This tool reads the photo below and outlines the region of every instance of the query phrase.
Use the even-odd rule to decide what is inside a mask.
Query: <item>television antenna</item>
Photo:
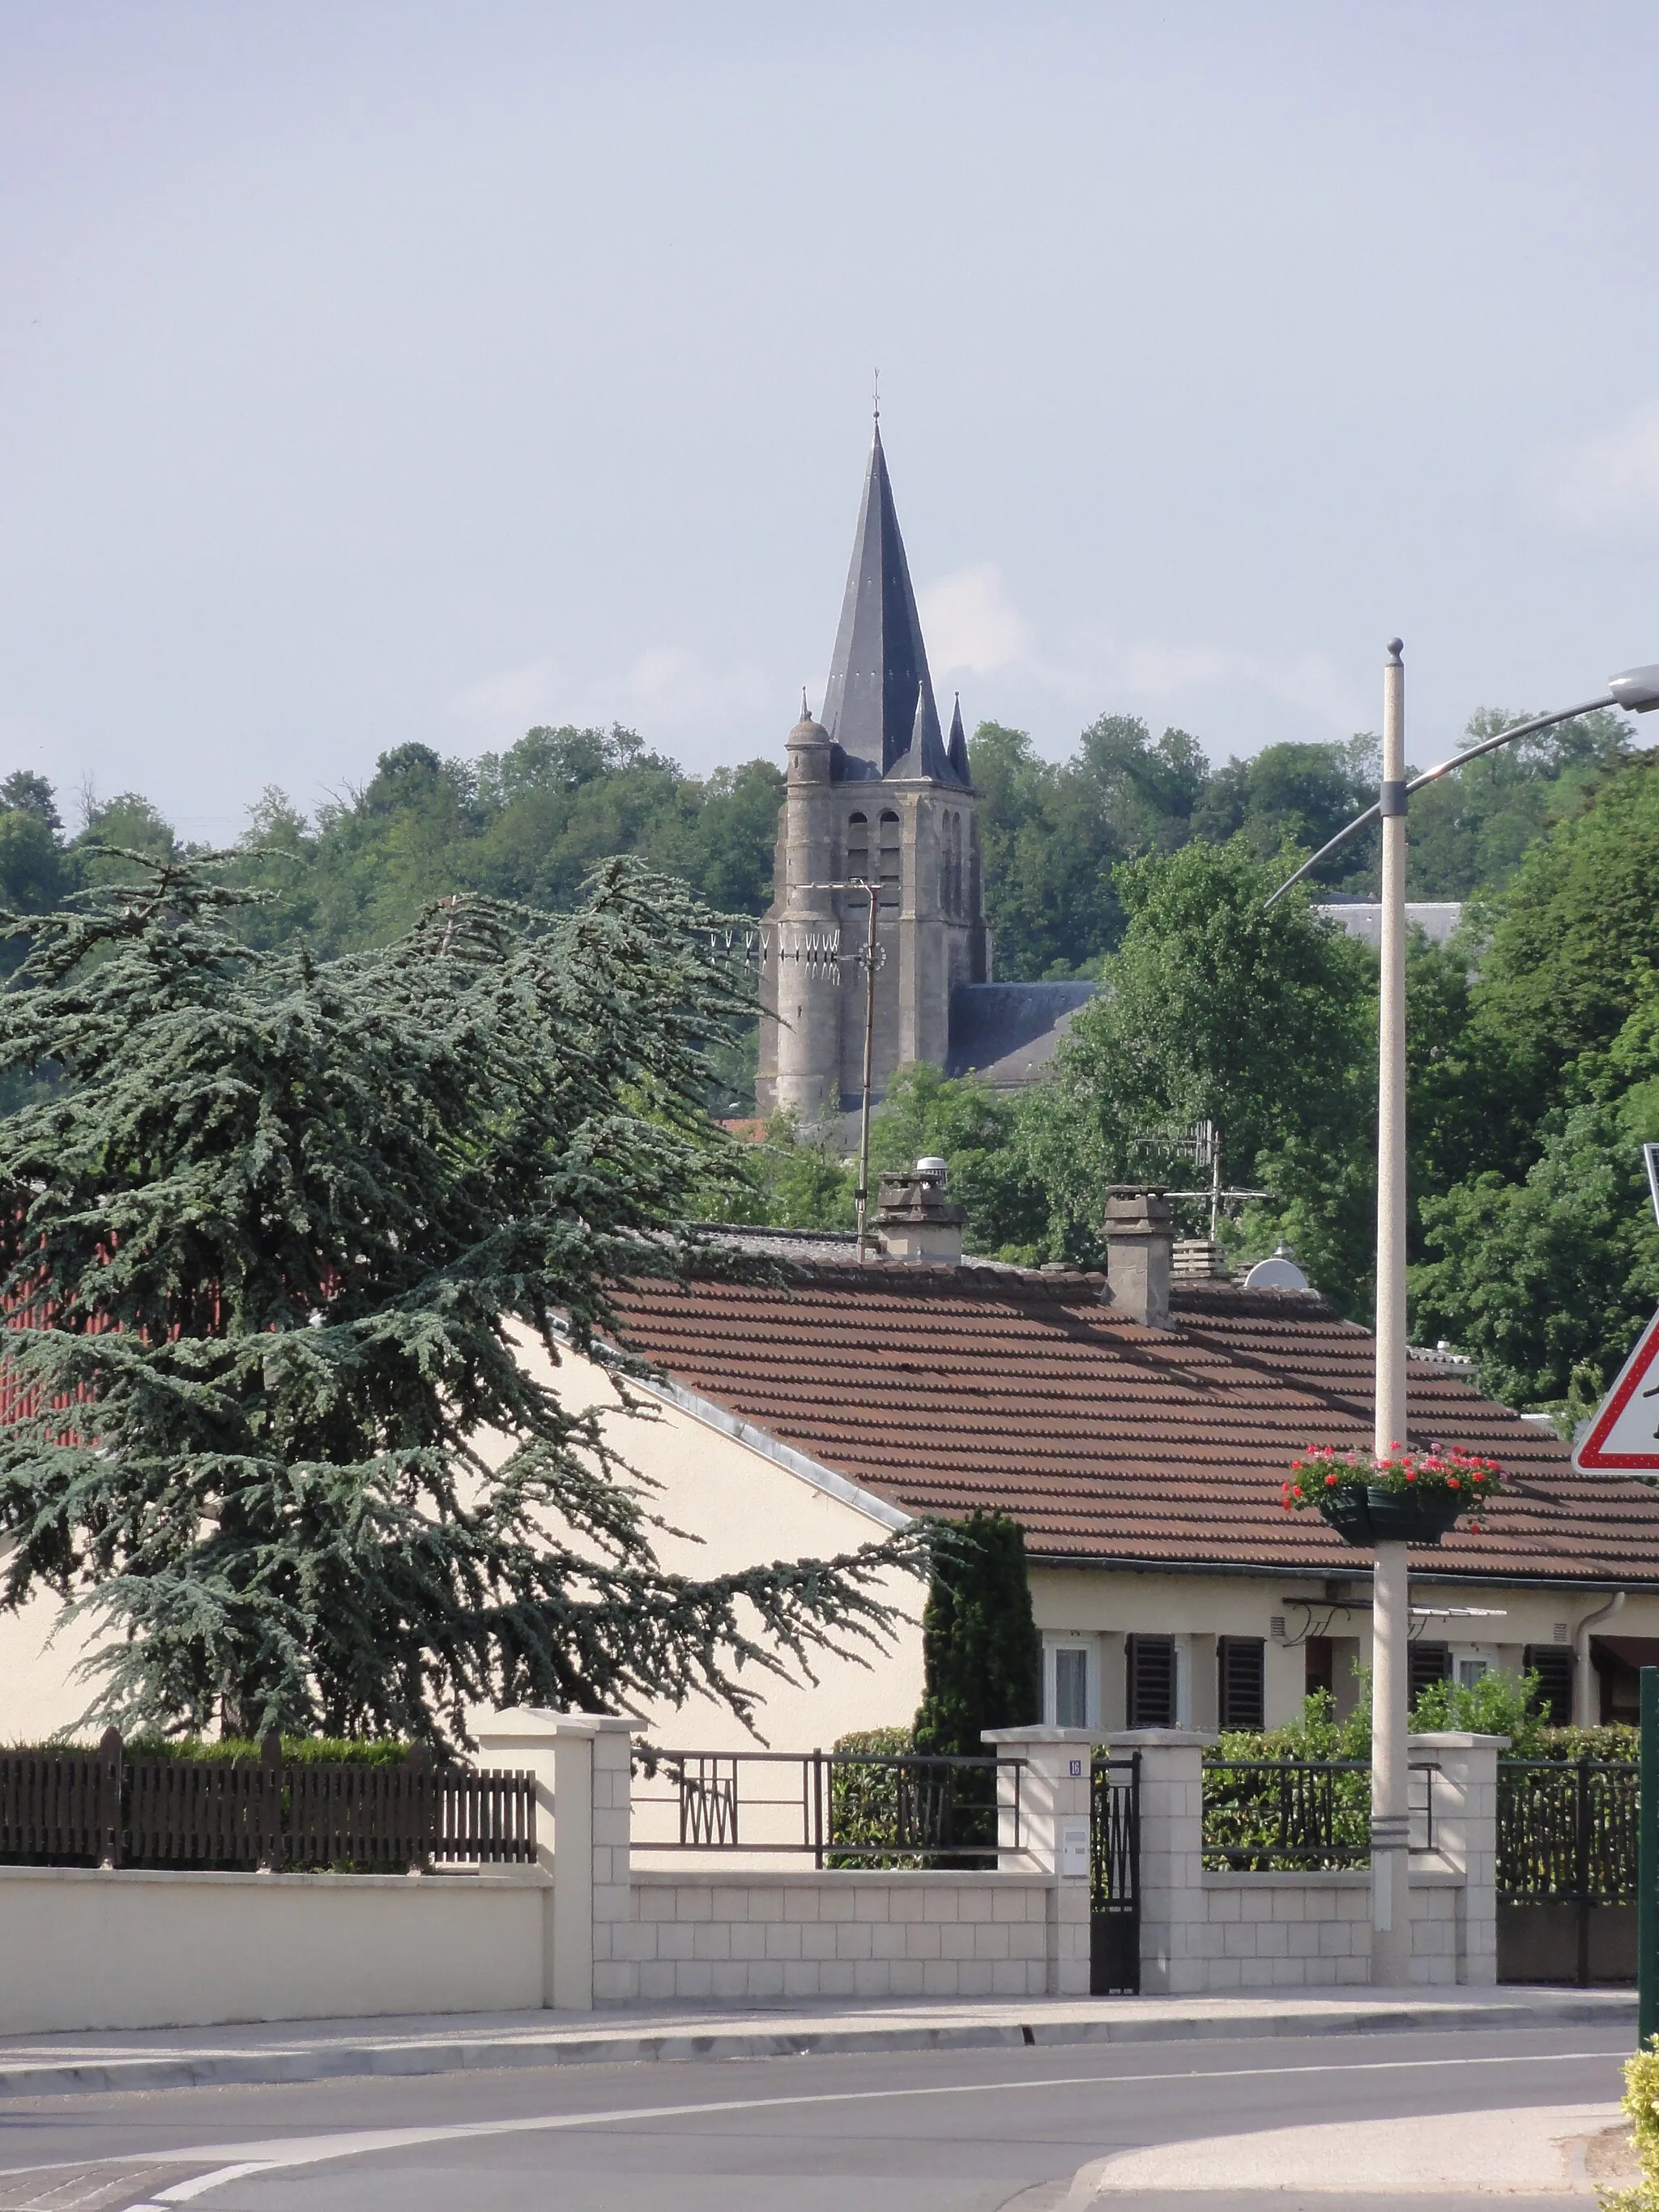
[[[864,944],[846,953],[841,951],[839,932],[835,933],[837,981],[840,962],[863,969],[866,988],[865,1027],[863,1048],[859,1177],[855,1192],[858,1264],[862,1265],[866,1258],[869,1151],[871,1125],[876,974],[884,963],[884,949],[877,942],[877,915],[881,886],[878,880],[861,877],[831,882],[811,884],[804,887],[807,890],[861,894],[867,900],[867,924]]]
[[[1169,1189],[1164,1194],[1173,1201],[1209,1205],[1209,1242],[1215,1243],[1222,1204],[1271,1200],[1273,1194],[1269,1190],[1224,1186],[1222,1180],[1222,1133],[1213,1120],[1205,1119],[1194,1125],[1183,1136],[1172,1138],[1164,1133],[1142,1134],[1133,1140],[1138,1148],[1161,1150],[1177,1158],[1190,1160],[1200,1173],[1209,1170],[1208,1188],[1194,1190]]]

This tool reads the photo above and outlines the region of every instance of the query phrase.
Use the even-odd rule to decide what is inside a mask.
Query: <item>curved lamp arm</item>
[[[1265,911],[1345,842],[1387,811],[1404,813],[1407,797],[1474,758],[1537,732],[1613,705],[1638,714],[1659,707],[1659,663],[1629,671],[1611,679],[1604,693],[1565,709],[1528,720],[1467,748],[1399,787],[1385,786],[1381,799],[1349,823],[1287,879],[1263,902]]]

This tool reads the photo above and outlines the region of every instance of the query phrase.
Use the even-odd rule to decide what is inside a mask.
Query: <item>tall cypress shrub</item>
[[[1042,1717],[1041,1640],[1034,1620],[1023,1529],[1005,1515],[975,1512],[965,1522],[935,1524],[930,1590],[923,1618],[925,1688],[915,1725],[916,1750],[935,1755],[982,1756],[984,1729],[1036,1723]]]

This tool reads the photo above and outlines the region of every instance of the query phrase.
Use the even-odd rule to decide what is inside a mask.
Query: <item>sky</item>
[[[381,750],[411,739],[470,758],[542,723],[625,723],[696,772],[781,750],[802,690],[822,702],[880,374],[882,428],[939,690],[1061,757],[1103,712],[1190,730],[1214,759],[1376,726],[1385,641],[1406,638],[1410,757],[1441,758],[1472,709],[1565,705],[1659,652],[1659,146],[1644,100],[1659,74],[1659,12],[1648,4],[1248,0],[645,4],[502,0],[0,0],[0,766],[45,773],[66,804],[143,791],[193,839],[229,840],[268,785],[308,810],[366,782]]]

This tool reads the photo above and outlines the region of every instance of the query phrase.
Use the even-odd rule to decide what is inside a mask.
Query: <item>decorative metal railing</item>
[[[1583,1760],[1550,1762],[1503,1759],[1498,1764],[1497,1890],[1502,1904],[1617,1905],[1635,1901],[1639,1769],[1635,1763]]]
[[[1207,1869],[1259,1872],[1344,1869],[1369,1863],[1371,1768],[1364,1761],[1207,1761],[1203,1767],[1203,1863]],[[1411,1850],[1420,1852],[1435,1849],[1433,1785],[1437,1765],[1425,1762],[1409,1767]]]
[[[95,1751],[0,1751],[0,1863],[131,1866],[154,1869],[403,1870],[442,1863],[529,1863],[536,1859],[534,1780],[529,1773],[441,1768],[420,1748],[398,1763],[284,1762],[276,1739],[267,1739],[258,1759],[220,1761],[128,1758],[118,1735],[111,1730]]]
[[[633,1848],[635,1853],[672,1850],[810,1854],[817,1867],[865,1866],[908,1868],[996,1863],[999,1853],[1022,1850],[1021,1761],[980,1758],[750,1752],[717,1753],[641,1748],[634,1756]]]

